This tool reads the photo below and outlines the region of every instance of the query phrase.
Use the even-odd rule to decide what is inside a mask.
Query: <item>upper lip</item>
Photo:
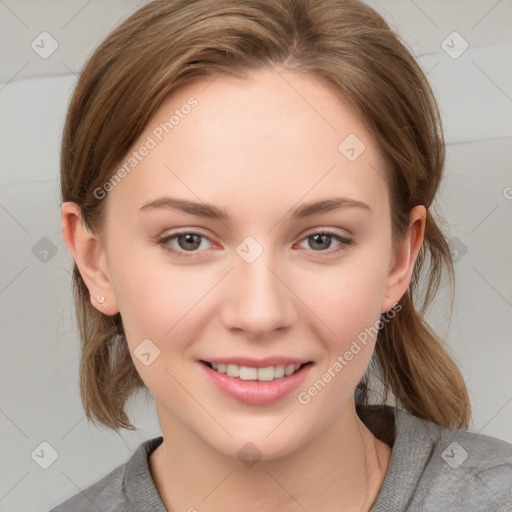
[[[202,359],[201,361],[214,364],[232,364],[240,366],[258,368],[264,368],[274,366],[296,364],[302,365],[311,362],[310,360],[281,356],[277,356],[273,357],[269,357],[262,359],[256,359],[244,357],[236,357],[216,358]]]

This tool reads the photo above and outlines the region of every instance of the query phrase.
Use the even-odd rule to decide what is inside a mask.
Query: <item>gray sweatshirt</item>
[[[495,438],[459,430],[450,430],[426,421],[389,406],[371,406],[364,408],[358,406],[357,411],[360,418],[375,436],[393,446],[390,463],[382,486],[370,512],[512,512],[512,444]],[[54,508],[49,512],[167,512],[151,477],[148,456],[164,441],[161,436],[142,443],[127,462],[119,466],[99,481]]]

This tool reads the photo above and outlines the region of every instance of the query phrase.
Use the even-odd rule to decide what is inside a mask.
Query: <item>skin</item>
[[[175,91],[156,112],[132,149],[139,148],[154,129],[193,95],[199,103],[106,197],[106,230],[100,235],[86,232],[76,203],[62,204],[62,219],[65,240],[91,293],[92,304],[105,314],[121,313],[134,364],[155,399],[164,442],[150,457],[151,474],[168,510],[270,510],[368,510],[376,498],[389,463],[391,448],[373,436],[356,414],[353,393],[370,360],[376,340],[371,335],[366,346],[305,406],[296,397],[319,379],[365,328],[372,326],[406,293],[424,234],[426,210],[422,205],[411,210],[409,230],[402,243],[392,246],[389,198],[381,155],[364,124],[328,84],[315,77],[284,70],[255,71],[248,80],[222,76],[185,85]],[[303,386],[273,405],[253,406],[239,403],[221,393],[203,376],[197,360],[235,355],[262,358],[271,355],[287,355],[315,362]],[[229,212],[232,220],[221,222],[163,207],[140,211],[141,206],[164,195],[212,204]],[[304,202],[345,196],[368,204],[372,211],[357,208],[338,209],[299,219],[291,218],[291,211]],[[179,231],[200,232],[208,235],[187,254],[187,241],[176,237],[166,245],[191,256],[179,259],[156,240]],[[367,147],[352,163],[337,148],[349,134],[355,134]],[[253,236],[264,252],[250,264],[235,251],[246,236]],[[148,367],[132,354],[143,339],[150,339],[161,353]],[[261,460],[247,468],[236,454],[249,441],[261,452]],[[326,231],[355,240],[345,247],[335,238],[314,241],[308,236]],[[103,305],[94,300],[97,295],[106,297]]]

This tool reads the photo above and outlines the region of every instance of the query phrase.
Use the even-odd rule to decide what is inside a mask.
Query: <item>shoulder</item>
[[[371,511],[376,512],[401,511],[416,512],[512,512],[512,445],[502,440],[476,433],[445,428],[390,406],[366,406],[357,410],[363,421],[376,437],[392,446],[391,459],[381,488]]]
[[[512,511],[512,445],[502,440],[485,435],[459,430],[452,430],[404,413],[399,412],[397,418],[408,430],[401,435],[418,442],[422,447],[424,453],[428,453],[418,481],[411,510],[453,510],[501,512]]]
[[[148,455],[163,441],[161,436],[141,443],[129,460],[125,463],[118,466],[103,478],[68,499],[56,507],[51,509],[50,512],[87,512],[100,510],[104,512],[139,512],[139,506],[138,499],[142,496],[155,505],[159,505],[159,497],[152,480],[148,465]],[[159,506],[155,506],[155,510],[160,510]]]
[[[420,499],[427,500],[431,497],[442,498],[448,503],[461,507],[465,510],[491,511],[512,511],[512,445],[504,441],[489,436],[458,430],[452,430],[439,427],[439,437],[432,450],[432,456],[425,469],[423,477],[425,483]]]
[[[103,512],[117,512],[122,510],[126,510],[126,500],[123,491],[123,481],[126,469],[126,463],[119,466],[103,478],[90,486],[71,497],[56,507],[50,510],[50,512],[86,512],[99,509]]]

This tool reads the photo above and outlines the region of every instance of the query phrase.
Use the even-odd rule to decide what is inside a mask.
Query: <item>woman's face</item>
[[[393,285],[395,260],[392,248],[389,199],[382,162],[366,127],[328,85],[312,77],[291,72],[260,71],[249,80],[219,77],[182,86],[160,107],[119,168],[127,164],[118,184],[107,186],[107,226],[104,234],[105,264],[112,286],[112,295],[103,307],[112,313],[120,311],[135,366],[155,398],[162,429],[181,429],[226,455],[235,457],[249,441],[266,460],[290,453],[334,424],[352,404],[353,393],[371,358],[380,314],[394,306],[408,285]],[[239,366],[247,380],[220,374],[204,363],[217,361],[236,373]],[[308,363],[297,374],[279,379],[285,365]],[[171,206],[177,199],[190,205],[183,209]],[[312,205],[323,201],[334,201],[320,208]]]

